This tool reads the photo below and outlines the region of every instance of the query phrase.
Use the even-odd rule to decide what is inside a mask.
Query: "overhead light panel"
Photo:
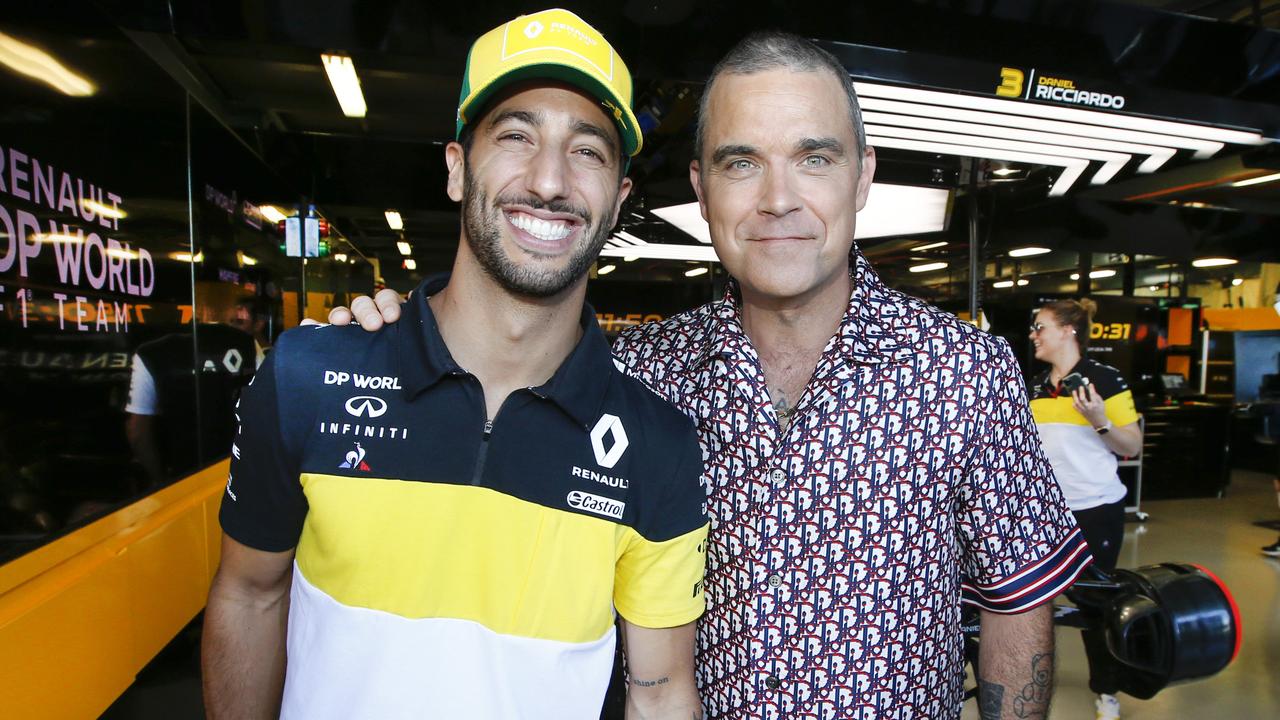
[[[383,213],[391,230],[400,231],[404,228],[402,218],[399,212],[395,210],[387,210]]]
[[[686,277],[695,277],[700,276],[707,273],[708,269],[705,267],[701,267],[695,268],[689,270],[684,273]]]
[[[348,117],[363,118],[367,113],[367,106],[361,89],[361,85],[352,60],[348,55],[321,54],[322,60],[326,73],[343,112]]]
[[[912,273],[921,273],[945,269],[948,267],[948,263],[944,262],[936,262],[932,263],[928,263],[912,266],[908,269]]]
[[[1233,287],[1237,287],[1243,284],[1243,280],[1240,278],[1233,278],[1231,282]]]
[[[913,251],[923,251],[927,250],[936,249],[948,245],[948,241],[940,241],[936,242],[919,246],[913,249]]]
[[[704,262],[718,262],[718,257],[712,247],[708,245],[688,245],[668,243],[648,243],[641,246],[612,246],[606,245],[600,252],[600,257],[633,258],[640,258],[664,260],[690,260]]]
[[[88,97],[96,93],[96,86],[89,80],[63,65],[59,60],[43,50],[4,33],[0,33],[0,64],[15,72],[41,82],[66,95],[74,97]]]
[[[1090,279],[1103,279],[1113,277],[1117,274],[1115,270],[1109,269],[1093,270],[1089,274]],[[1080,276],[1079,273],[1074,273],[1070,275],[1070,280],[1079,280]]]
[[[336,262],[343,263],[347,261],[348,257],[346,253],[336,253],[332,256]]]
[[[1233,265],[1238,263],[1237,259],[1222,257],[1207,257],[1193,260],[1191,264],[1195,267],[1199,268],[1203,268],[1224,266]]]
[[[410,244],[406,241],[401,240],[396,242],[396,246],[398,250],[402,255],[407,256],[412,255],[412,248]]]
[[[922,234],[940,232],[946,228],[951,191],[940,188],[873,183],[865,207],[856,216],[855,239]],[[700,242],[709,245],[711,241],[709,229],[701,213],[697,202],[652,209],[652,213],[675,226]],[[1078,161],[1084,166],[1087,161]]]
[[[194,257],[188,252],[175,252],[169,254],[169,258],[180,262],[195,263],[199,263],[203,261],[203,256],[202,252],[196,253]]]
[[[1010,250],[1007,254],[1011,257],[1017,258],[1035,256],[1045,254],[1051,252],[1051,249],[1042,247],[1029,246]]]
[[[258,260],[257,259],[242,252],[237,253],[240,263],[244,266],[254,266],[258,264]]]
[[[417,267],[416,260],[412,258],[406,258],[403,262],[403,267],[408,270],[416,270]]]
[[[606,275],[616,270],[616,265],[612,264],[609,264],[602,266],[597,269],[597,275]]]
[[[1001,289],[1013,287],[1015,285],[1015,281],[1011,280],[1001,280],[993,283],[992,287]],[[1030,281],[1023,279],[1016,280],[1016,285],[1020,287],[1028,285]]]
[[[272,223],[278,223],[286,219],[287,216],[277,207],[270,205],[263,205],[258,207],[260,214],[267,220]]]
[[[1280,173],[1271,174],[1231,183],[1230,187],[1244,187],[1258,184],[1267,183],[1280,180]]]

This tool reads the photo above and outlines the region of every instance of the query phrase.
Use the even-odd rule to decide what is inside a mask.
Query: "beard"
[[[589,209],[572,205],[566,201],[544,201],[534,196],[501,196],[491,203],[485,191],[479,187],[468,165],[464,169],[463,212],[463,229],[469,247],[484,271],[502,287],[513,294],[539,298],[551,297],[564,291],[585,275],[606,241],[613,224],[613,218],[595,225]],[[522,265],[514,262],[503,247],[502,226],[507,222],[500,207],[507,204],[520,204],[531,208],[575,215],[583,221],[581,231],[585,239],[572,248],[566,265],[559,267],[554,266],[555,259],[533,256],[530,262]]]

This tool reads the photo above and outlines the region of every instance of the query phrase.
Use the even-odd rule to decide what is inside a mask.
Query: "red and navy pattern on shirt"
[[[625,332],[614,353],[635,375],[692,417],[699,427],[711,521],[706,578],[707,612],[699,622],[697,676],[707,713],[714,718],[946,718],[959,716],[963,676],[960,600],[1001,613],[1024,611],[1050,599],[1074,580],[1091,558],[1043,454],[1020,372],[1008,344],[950,315],[884,286],[858,251],[853,254],[854,289],[846,312],[782,435],[756,351],[743,331],[734,287],[720,302]]]

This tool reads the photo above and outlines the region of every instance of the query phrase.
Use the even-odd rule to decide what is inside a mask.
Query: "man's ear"
[[[861,211],[864,207],[871,188],[876,167],[876,156],[874,148],[868,145],[865,149],[862,161],[862,168],[859,175],[855,203],[855,211]]]
[[[629,195],[633,188],[633,181],[628,177],[624,176],[621,181],[615,207],[614,215],[615,221],[615,227],[620,217],[620,213],[622,205]]]
[[[461,144],[455,141],[447,144],[445,148],[445,159],[448,172],[447,189],[448,196],[455,202],[461,202],[463,195],[466,155],[465,150]]]
[[[701,181],[700,165],[698,160],[695,159],[690,162],[689,173],[690,182],[699,203],[700,211],[704,221],[709,221]]]

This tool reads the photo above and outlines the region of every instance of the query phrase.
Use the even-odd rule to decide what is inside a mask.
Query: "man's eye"
[[[739,171],[744,171],[749,170],[753,167],[753,163],[749,160],[745,159],[736,159],[738,160],[731,161],[729,165],[729,169]]]
[[[499,137],[500,140],[509,140],[521,142],[526,142],[527,138],[524,134],[517,132],[508,132]]]
[[[599,152],[591,148],[582,148],[577,151],[582,156],[601,162],[604,162],[604,156]]]
[[[830,164],[830,162],[826,157],[818,155],[811,155],[804,158],[803,163],[806,167],[814,168],[823,167]]]

